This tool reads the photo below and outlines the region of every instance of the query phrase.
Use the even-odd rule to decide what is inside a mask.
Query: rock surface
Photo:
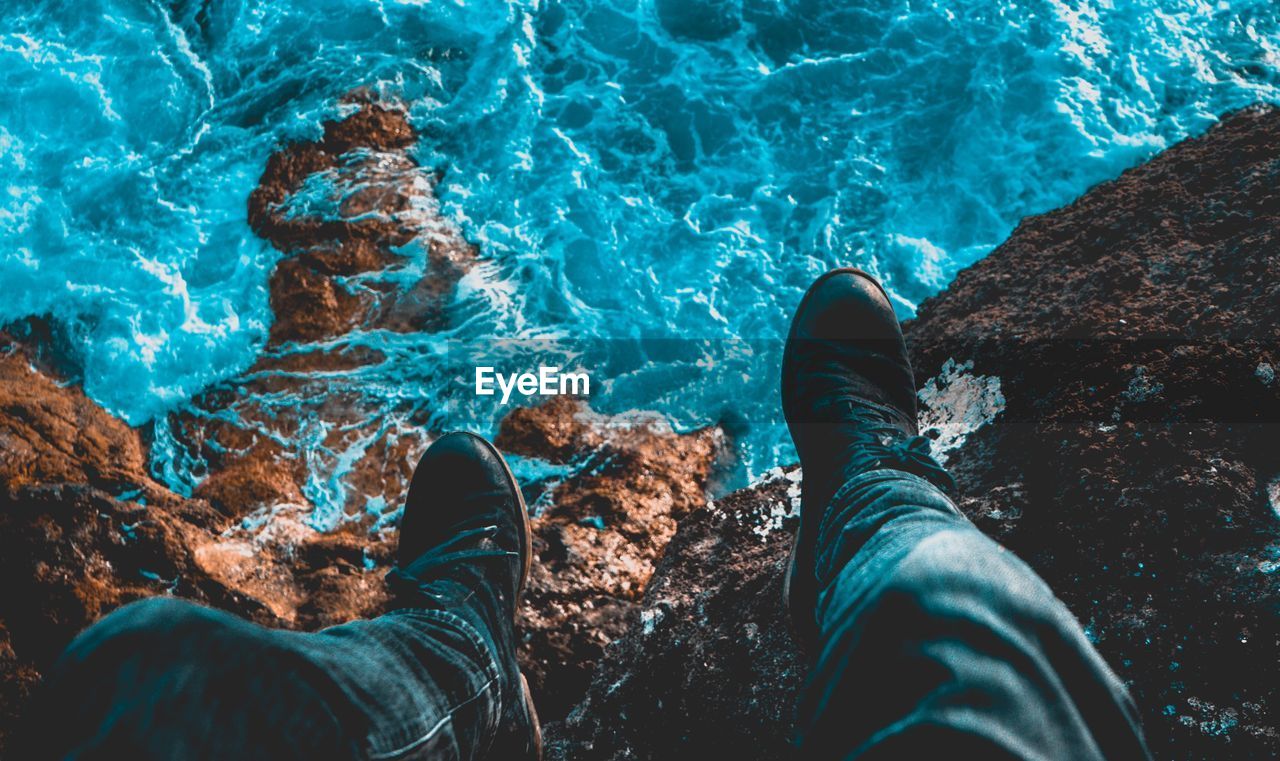
[[[799,501],[799,471],[778,471],[750,489],[737,492],[683,520],[650,582],[641,607],[626,635],[609,646],[585,698],[564,721],[546,726],[547,759],[617,759],[701,758],[788,759],[794,700],[805,670],[782,603],[782,583]]]
[[[504,420],[495,443],[506,452],[545,459],[554,464],[578,463],[573,475],[536,498],[535,505],[542,505],[533,522],[535,560],[518,619],[521,663],[544,721],[562,717],[583,695],[604,645],[621,635],[637,607],[657,561],[684,516],[706,504],[706,489],[723,437],[717,429],[705,429],[677,437],[660,418],[640,415],[605,418],[567,397],[558,397],[537,408],[517,410]]]
[[[1264,758],[1280,753],[1280,395],[1280,111],[1258,108],[1233,115],[1203,137],[1186,141],[1060,210],[1025,220],[1003,246],[959,275],[948,290],[924,304],[905,332],[936,433],[953,447],[946,456],[961,486],[964,512],[1034,566],[1078,616],[1102,653],[1134,692],[1156,758]],[[778,597],[787,547],[788,478],[776,477],[686,518],[673,540],[626,635],[608,649],[586,698],[564,723],[549,727],[549,757],[567,759],[784,758],[801,664],[793,652]]]
[[[1026,220],[998,252],[962,273],[944,295],[926,304],[909,332],[915,359],[927,378],[946,358],[972,359],[975,373],[1000,378],[1007,406],[1001,419],[971,439],[953,460],[967,495],[962,509],[1030,562],[1081,619],[1102,653],[1132,687],[1157,758],[1275,757],[1280,754],[1280,574],[1280,522],[1274,492],[1280,466],[1280,390],[1266,369],[1280,364],[1280,111],[1259,108],[1234,115],[1204,137],[1185,142],[1059,211]]]
[[[389,409],[385,399],[370,399],[362,393],[364,384],[378,383],[385,356],[360,339],[367,334],[435,331],[444,325],[444,308],[458,281],[476,261],[476,249],[440,214],[434,194],[436,176],[418,164],[410,152],[418,139],[401,107],[356,92],[342,104],[350,112],[344,119],[324,123],[319,140],[289,144],[272,154],[247,206],[250,226],[284,254],[269,282],[274,316],[267,348],[257,362],[242,375],[205,392],[187,410],[169,416],[166,429],[203,479],[194,493],[233,517],[285,501],[319,507],[309,524],[326,530],[364,511],[371,500],[397,505],[417,460],[429,440],[430,411],[410,395]],[[315,470],[343,471],[335,483],[308,487],[308,476]],[[366,524],[382,517],[368,514]]]
[[[37,353],[16,350],[18,338],[0,331],[0,480],[11,485],[62,483],[97,486],[106,489],[130,486],[142,488],[155,495],[164,491],[147,473],[145,448],[138,433],[80,394],[57,383]]]

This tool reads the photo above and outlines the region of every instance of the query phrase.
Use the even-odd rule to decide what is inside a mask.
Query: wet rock
[[[8,335],[0,331],[0,488],[18,488],[28,484],[65,483],[96,486],[103,489],[136,490],[158,495],[163,489],[148,476],[143,445],[139,433],[89,400],[76,389],[68,388],[37,367],[37,358]]]
[[[302,503],[304,499],[298,486],[299,470],[283,459],[281,447],[254,442],[246,456],[230,461],[224,468],[210,473],[194,490],[194,496],[205,499],[229,516],[239,516],[248,507],[259,507],[285,503]]]
[[[312,525],[330,529],[349,519],[375,524],[381,516],[366,509],[372,502],[397,505],[406,488],[414,464],[428,442],[430,411],[411,398],[393,410],[363,396],[362,385],[376,382],[386,357],[362,344],[351,332],[414,332],[441,328],[447,298],[476,258],[476,251],[440,213],[434,193],[436,175],[419,165],[410,152],[418,138],[401,106],[358,92],[345,99],[346,117],[325,123],[319,140],[286,144],[272,155],[249,201],[249,221],[254,230],[286,255],[271,275],[270,294],[274,317],[268,348],[249,371],[199,396],[187,411],[169,416],[172,445],[184,451],[204,479],[195,491],[233,517],[281,502],[310,503],[318,507]],[[343,469],[333,484],[305,489],[312,472]],[[351,464],[337,462],[353,452]]]
[[[363,94],[353,94],[344,102],[350,113],[345,118],[325,123],[320,140],[288,144],[272,155],[249,201],[249,221],[254,230],[287,255],[271,277],[271,301],[275,320],[271,332],[271,343],[310,342],[343,334],[356,326],[408,331],[440,327],[444,298],[476,259],[476,251],[440,213],[434,196],[435,176],[417,164],[410,151],[418,138],[400,105],[379,101]],[[417,286],[408,290],[367,278],[361,289],[354,289],[340,279],[406,266],[405,255],[395,249],[417,241],[428,270]]]
[[[928,411],[950,449],[947,460],[962,488],[961,509],[1037,569],[1080,619],[1104,656],[1133,690],[1156,758],[1259,758],[1280,756],[1280,624],[1280,522],[1271,493],[1280,491],[1280,389],[1257,370],[1280,361],[1280,111],[1260,107],[1233,115],[1203,137],[1186,141],[1060,210],[1026,220],[998,250],[961,273],[947,290],[925,303],[905,330]],[[777,594],[788,544],[777,532],[740,531],[773,515],[785,486],[774,480],[695,513],[681,525],[624,637],[608,649],[585,699],[564,722],[548,727],[550,759],[784,758],[798,671]]]
[[[186,499],[149,480],[143,469],[145,449],[134,430],[106,414],[73,385],[60,384],[31,366],[22,348],[11,345],[0,366],[0,430],[20,432],[33,442],[16,468],[0,471],[0,572],[6,580],[0,594],[0,742],[41,673],[78,631],[126,602],[154,595],[175,595],[229,610],[267,626],[311,630],[382,612],[390,600],[383,574],[393,561],[396,539],[393,522],[381,527],[350,520],[329,531],[317,531],[308,521],[313,505],[290,501],[297,488],[277,473],[241,473],[255,461],[248,458],[210,476],[194,498]],[[514,412],[501,440],[516,454],[565,461],[539,444],[553,431],[573,429],[571,464],[555,486],[530,484],[536,505],[545,505],[535,521],[535,548],[539,557],[520,615],[523,638],[520,654],[547,716],[562,715],[581,695],[604,645],[622,632],[678,519],[705,504],[706,483],[722,437],[713,429],[678,436],[653,416],[606,417],[593,413],[581,402],[563,398],[543,407]],[[75,411],[86,445],[43,439],[43,435],[71,435],[68,410]],[[251,498],[264,504],[246,512],[236,507]],[[111,462],[128,465],[117,472]]]
[[[707,429],[676,436],[665,422],[653,416],[637,415],[609,418],[593,413],[585,404],[569,397],[556,397],[539,407],[516,410],[503,421],[496,443],[507,452],[556,462],[577,461],[572,475],[533,502],[538,509],[533,522],[535,562],[518,619],[522,663],[544,721],[561,717],[583,694],[604,645],[621,635],[634,612],[657,562],[681,518],[706,504],[707,483],[724,438],[717,429]]]

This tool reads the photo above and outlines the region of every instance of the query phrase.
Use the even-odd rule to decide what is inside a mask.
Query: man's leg
[[[358,750],[351,715],[341,715],[335,687],[322,673],[271,632],[225,613],[171,598],[152,598],[124,606],[77,636],[47,675],[21,725],[15,743],[14,758],[53,759],[302,758],[323,748],[334,748],[333,758]]]
[[[798,710],[800,741],[806,758],[911,758],[938,755],[985,758],[1048,759],[1144,758],[1148,756],[1133,705],[1123,686],[1087,641],[1077,621],[1029,567],[978,531],[943,492],[952,482],[918,435],[913,381],[901,334],[886,295],[870,277],[854,271],[835,271],[816,282],[798,311],[784,360],[783,403],[805,472],[801,526],[788,579],[788,593],[797,630],[816,660]]]
[[[401,531],[400,566],[390,575],[397,609],[376,619],[349,623],[312,634],[267,629],[219,611],[172,599],[153,599],[125,606],[78,636],[52,671],[34,705],[22,744],[23,758],[226,758],[535,759],[541,749],[537,722],[515,660],[514,607],[530,561],[525,507],[514,482],[496,450],[478,437],[451,433],[432,446],[416,470]]]
[[[1086,639],[1077,621],[1027,565],[973,527],[938,487],[921,477],[897,470],[879,469],[853,476],[839,491],[821,524],[817,555],[819,648],[800,708],[804,746],[818,758],[909,758],[925,752],[961,752],[961,757],[1036,759],[1123,759],[1147,757],[1136,712],[1126,690]]]

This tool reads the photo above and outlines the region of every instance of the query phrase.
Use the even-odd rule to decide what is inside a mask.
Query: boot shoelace
[[[455,564],[483,560],[520,558],[520,553],[501,549],[493,541],[499,532],[498,526],[488,522],[489,516],[484,515],[459,523],[457,531],[444,541],[429,548],[407,565],[393,567],[387,574],[387,580],[394,592],[425,592],[430,584],[446,575],[446,570]]]
[[[831,406],[839,410],[838,421],[851,427],[854,453],[852,463],[858,472],[881,468],[897,469],[923,477],[949,494],[955,494],[957,488],[953,476],[932,456],[930,438],[920,435],[910,436],[899,427],[896,413],[880,405],[852,395],[842,395],[832,400]]]

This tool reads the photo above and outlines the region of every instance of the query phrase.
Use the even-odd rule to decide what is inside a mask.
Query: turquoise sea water
[[[393,361],[366,393],[414,393],[443,410],[446,425],[491,431],[501,409],[456,390],[458,369],[485,355],[488,335],[586,339],[579,362],[597,377],[595,406],[607,411],[656,409],[684,428],[731,418],[741,434],[747,476],[792,456],[776,407],[777,344],[805,285],[831,265],[859,264],[884,278],[903,316],[1002,240],[1022,216],[1052,209],[1242,104],[1280,100],[1280,7],[1271,0],[957,0],[953,2],[688,0],[533,2],[398,0],[221,1],[67,0],[0,8],[0,321],[49,314],[68,332],[87,393],[130,422],[143,425],[251,364],[271,322],[265,282],[279,255],[247,229],[246,201],[273,146],[286,137],[314,137],[345,91],[366,85],[406,100],[423,135],[420,162],[443,170],[442,202],[488,260],[460,288],[454,313],[467,316],[441,337],[365,337],[386,343]],[[414,341],[449,343],[450,362],[424,363]],[[181,481],[170,461],[156,468]]]

